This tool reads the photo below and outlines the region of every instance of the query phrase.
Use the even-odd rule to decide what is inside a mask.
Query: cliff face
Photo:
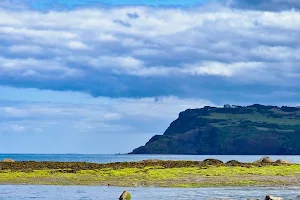
[[[267,155],[285,154],[287,155],[300,154],[300,109],[293,107],[287,107],[265,106],[256,104],[251,106],[244,107],[238,106],[231,107],[226,105],[224,108],[206,107],[199,109],[189,109],[180,113],[178,119],[172,122],[163,135],[157,135],[153,137],[143,146],[133,150],[132,154],[199,154],[205,155],[209,154],[246,155]]]

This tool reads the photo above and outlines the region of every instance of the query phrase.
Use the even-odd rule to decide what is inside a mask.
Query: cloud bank
[[[174,95],[180,97],[200,97],[207,89],[217,94],[214,88],[219,87],[225,91],[229,88],[236,88],[237,94],[249,86],[256,87],[258,83],[272,88],[279,87],[287,88],[291,87],[299,89],[297,82],[299,75],[299,44],[300,15],[297,10],[288,9],[281,11],[252,10],[250,5],[263,4],[281,5],[282,3],[296,7],[299,4],[295,1],[270,0],[261,2],[245,1],[231,1],[230,6],[219,3],[208,4],[205,6],[181,8],[130,6],[122,7],[86,8],[64,11],[50,11],[44,12],[28,9],[22,9],[17,11],[2,7],[0,14],[0,84],[16,87],[30,87],[42,89],[82,91],[97,96],[120,97],[146,97]],[[266,92],[260,89],[259,93]]]
[[[86,99],[86,104],[55,103],[51,102],[1,101],[0,112],[0,133],[1,137],[0,146],[0,152],[5,153],[17,153],[19,152],[34,153],[126,153],[144,143],[153,135],[163,132],[170,122],[177,117],[179,112],[188,108],[201,107],[208,105],[214,105],[211,102],[197,99],[180,99],[176,97],[147,98],[139,99],[132,99],[124,98],[120,99],[102,98],[95,99],[90,97]],[[122,145],[124,140],[128,141],[126,145]],[[94,102],[89,105],[88,102]]]
[[[248,9],[259,10],[278,11],[286,10],[291,9],[299,9],[300,7],[300,2],[297,0],[237,0],[225,1],[225,0],[222,2],[226,4],[225,5],[236,8]]]

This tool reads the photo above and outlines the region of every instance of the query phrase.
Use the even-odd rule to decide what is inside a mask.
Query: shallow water
[[[109,187],[62,186],[20,186],[2,185],[0,188],[0,200],[30,200],[34,199],[39,200],[39,199],[56,200],[117,200],[120,195],[124,190],[128,190],[132,195],[132,200],[186,200],[194,200],[205,199],[209,200],[216,199],[232,199],[236,200],[252,198],[257,199],[263,199],[268,194],[280,196],[286,199],[296,199],[300,192],[298,187],[280,188],[258,187],[214,188],[186,189],[170,188],[131,188]]]
[[[74,162],[72,161],[85,162],[103,163],[116,162],[128,162],[139,161],[149,159],[172,160],[188,160],[201,161],[208,158],[213,158],[221,160],[224,162],[231,160],[237,160],[241,162],[252,162],[261,158],[262,155],[206,155],[129,155],[125,154],[117,155],[105,155],[101,154],[97,155],[85,154],[0,154],[0,160],[3,160],[5,158],[11,158],[17,161],[67,161]],[[277,155],[275,156],[270,156],[270,158],[274,160],[279,159],[285,159],[291,162],[296,163],[300,163],[300,156],[293,156]]]

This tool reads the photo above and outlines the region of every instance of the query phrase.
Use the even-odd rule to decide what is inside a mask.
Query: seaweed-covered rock
[[[150,159],[146,160],[139,161],[139,162],[144,163],[155,163],[160,162],[163,160],[155,159]]]
[[[236,160],[231,160],[227,162],[226,161],[226,165],[233,166],[240,166],[244,163],[242,163]]]
[[[220,165],[224,164],[221,160],[213,159],[207,159],[203,161],[203,164],[210,165]]]
[[[292,164],[290,162],[286,160],[279,159],[275,161],[276,163],[281,164]]]
[[[11,163],[16,162],[12,159],[6,159],[2,160],[2,162]]]
[[[267,156],[264,157],[254,162],[255,163],[271,163],[275,162],[272,160]]]
[[[128,191],[124,191],[119,198],[119,200],[130,200],[131,199],[131,195],[130,194]]]

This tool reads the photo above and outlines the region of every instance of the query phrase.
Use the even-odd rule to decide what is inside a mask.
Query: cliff
[[[210,107],[206,107],[199,109],[189,109],[180,113],[178,119],[172,122],[163,135],[157,135],[151,138],[146,144],[132,151],[131,154],[194,154],[207,155],[209,154],[228,155],[291,155],[300,154],[300,109],[297,107],[288,107],[286,106],[280,107],[255,104],[247,107],[225,105],[224,108]]]

